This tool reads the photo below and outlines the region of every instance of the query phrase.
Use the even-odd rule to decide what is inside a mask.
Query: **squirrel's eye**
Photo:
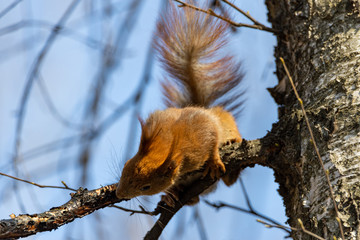
[[[150,189],[150,185],[146,185],[144,186],[139,190],[144,191],[145,191]]]

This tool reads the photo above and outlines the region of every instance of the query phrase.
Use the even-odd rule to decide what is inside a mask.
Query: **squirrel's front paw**
[[[217,158],[215,158],[208,161],[206,165],[205,169],[203,173],[203,177],[205,177],[209,172],[212,179],[216,178],[219,179],[222,173],[225,173],[226,169],[225,170],[225,166],[223,163],[220,159],[219,157]]]

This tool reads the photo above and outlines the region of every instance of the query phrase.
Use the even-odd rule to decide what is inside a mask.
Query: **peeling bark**
[[[360,113],[360,29],[359,6],[358,1],[345,0],[287,1],[267,0],[270,21],[274,27],[282,32],[278,37],[278,45],[275,50],[275,58],[283,57],[286,61],[308,114],[325,167],[329,171],[331,182],[335,192],[335,197],[344,227],[346,239],[360,239]],[[277,94],[276,101],[284,105],[280,109],[280,119],[271,132],[282,137],[285,145],[279,159],[273,164],[276,180],[280,185],[280,193],[283,197],[290,226],[298,227],[296,219],[300,218],[304,223],[306,228],[312,232],[327,239],[334,237],[340,237],[339,228],[335,218],[334,207],[329,195],[329,189],[312,145],[306,125],[298,103],[289,83],[281,94]],[[283,86],[287,80],[282,65],[278,59],[277,64],[277,75]],[[295,239],[313,239],[301,232],[294,232],[291,236]],[[290,134],[288,128],[294,130]]]

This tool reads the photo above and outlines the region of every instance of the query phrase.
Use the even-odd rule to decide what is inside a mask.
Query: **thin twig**
[[[265,227],[271,228],[273,227],[281,229],[288,231],[290,231],[286,229],[291,229],[293,231],[302,231],[307,234],[320,240],[325,240],[325,239],[305,229],[303,225],[300,224],[301,226],[300,230],[299,228],[290,227],[278,224],[271,224],[266,222],[259,219],[257,219],[257,222],[264,224]]]
[[[341,220],[339,216],[339,213],[335,199],[332,186],[330,181],[329,172],[330,171],[326,170],[324,164],[322,160],[315,140],[309,121],[304,107],[303,102],[298,93],[295,86],[292,78],[285,63],[284,59],[281,56],[280,59],[282,63],[289,80],[294,91],[295,95],[297,99],[300,104],[306,123],[308,129],[310,134],[312,143],[316,152],[319,162],[326,177],[327,183],[329,187],[330,193],[331,198],[333,203],[336,215],[340,230],[342,239],[345,239]]]
[[[199,210],[200,209],[196,206],[194,209],[194,220],[197,226],[199,232],[200,238],[202,240],[207,240],[208,238],[207,236],[205,227],[201,216]]]
[[[224,2],[230,6],[235,9],[242,14],[247,18],[252,21],[255,25],[257,25],[265,27],[267,26],[265,26],[256,20],[247,12],[246,12],[239,8],[235,5],[226,0],[220,0]]]
[[[181,4],[179,7],[188,7],[197,11],[205,13],[220,19],[234,26],[239,27],[246,27],[261,30],[271,32],[276,34],[280,32],[279,31],[272,28],[267,27],[264,25],[259,23],[260,24],[253,24],[237,23],[228,18],[222,16],[218,14],[217,14],[211,9],[206,10],[195,6],[184,2],[180,0],[173,0]],[[247,15],[251,17],[248,13]],[[258,22],[256,20],[254,21],[258,23]]]
[[[255,212],[251,204],[251,202],[248,194],[244,184],[241,177],[239,179],[240,185],[244,194],[245,199],[248,207],[249,209],[250,210],[254,212]]]
[[[0,18],[2,18],[4,16],[11,10],[19,3],[23,0],[16,0],[12,3],[2,11],[0,13]]]
[[[35,20],[22,20],[16,23],[14,23],[2,28],[0,28],[0,36],[6,35],[25,28],[33,28],[46,29],[52,31],[54,30],[54,26],[53,23],[47,21],[41,20],[37,20],[33,19]],[[88,48],[92,48],[99,49],[103,47],[103,43],[100,41],[94,38],[87,36],[86,36],[71,28],[65,27],[60,28],[57,32],[63,36],[68,37],[79,42],[84,43],[84,45],[90,47]],[[39,39],[38,35],[36,39]],[[16,47],[12,48],[16,49]]]
[[[253,210],[247,209],[229,204],[223,202],[213,203],[209,202],[208,200],[204,200],[204,202],[208,205],[213,207],[217,209],[223,208],[224,207],[232,209],[246,213],[259,217],[268,221],[276,225],[281,225],[281,224],[274,220]],[[290,234],[290,231],[286,229],[283,230]]]
[[[210,6],[215,9],[219,9],[220,13],[226,18],[230,18],[230,15],[227,8],[225,8],[224,4],[220,4],[220,0],[213,0],[213,2]],[[237,30],[236,26],[230,25],[231,29],[232,32],[236,32]]]
[[[161,212],[155,211],[150,211],[152,212],[145,210],[140,204],[139,207],[141,210],[136,210],[130,209],[115,205],[110,205],[110,207],[116,208],[126,212],[130,212],[131,213],[130,216],[131,216],[136,213],[149,215],[151,216],[155,216],[159,214]]]
[[[3,173],[0,172],[0,175],[17,180],[18,181],[24,182],[38,187],[41,188],[50,188],[63,189],[70,190],[76,192],[76,189],[71,188],[66,185],[64,181],[62,181],[62,183],[64,186],[65,187],[59,186],[43,185],[35,183],[35,182],[30,181],[22,179]]]

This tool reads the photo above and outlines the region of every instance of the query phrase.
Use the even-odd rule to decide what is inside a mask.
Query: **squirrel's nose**
[[[128,195],[130,194],[125,190],[127,189],[125,186],[125,188],[121,186],[120,187],[120,183],[118,183],[116,191],[116,197],[121,200],[124,201],[130,200],[133,197]]]

